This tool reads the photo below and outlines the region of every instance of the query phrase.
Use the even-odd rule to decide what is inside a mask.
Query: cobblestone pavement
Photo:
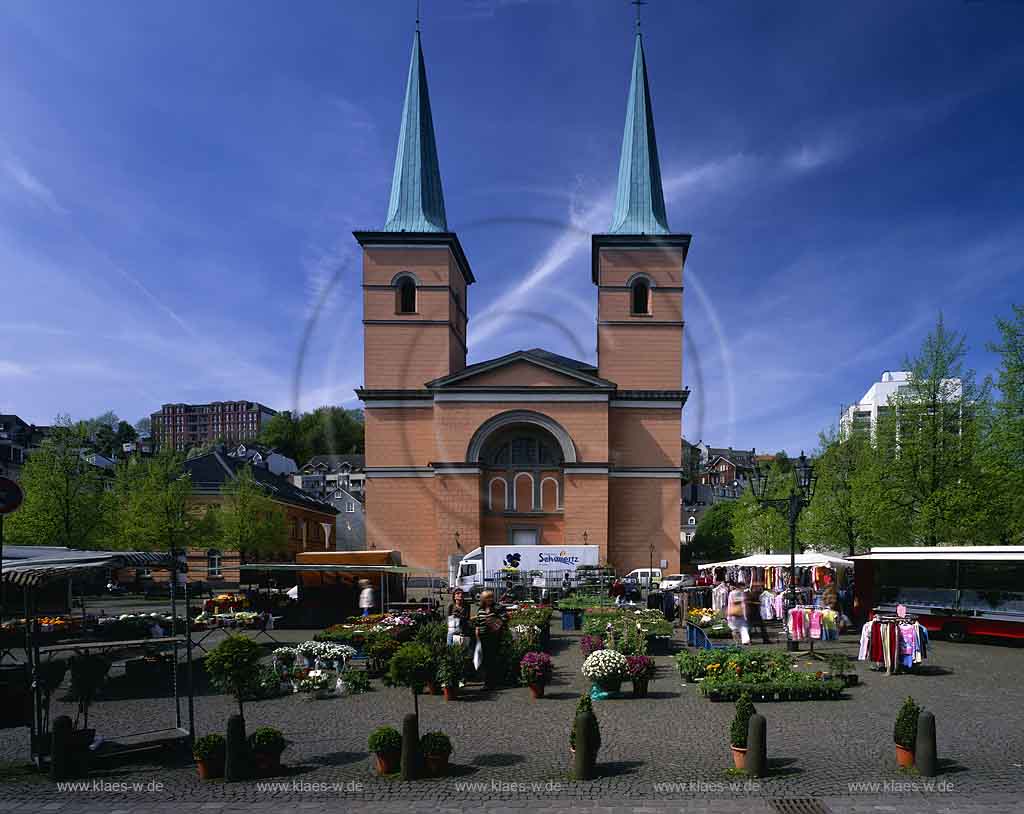
[[[420,698],[421,731],[443,729],[454,741],[452,777],[408,784],[374,777],[366,747],[367,733],[380,724],[400,725],[402,716],[413,709],[409,691],[383,688],[377,680],[368,695],[316,701],[290,696],[246,705],[248,727],[271,725],[282,729],[290,741],[284,775],[258,783],[200,782],[190,761],[134,765],[94,774],[87,789],[60,793],[49,780],[9,769],[28,755],[28,730],[6,730],[0,744],[0,758],[9,768],[0,778],[0,809],[93,810],[113,814],[172,800],[204,801],[203,810],[230,812],[256,801],[315,809],[366,801],[422,801],[433,813],[448,806],[498,803],[505,808],[542,807],[555,811],[569,798],[596,812],[598,801],[626,801],[637,810],[666,811],[657,801],[675,801],[671,811],[787,811],[769,806],[774,798],[825,799],[828,811],[940,812],[989,800],[987,811],[1024,811],[1024,729],[1021,725],[1019,676],[1024,665],[1024,650],[999,645],[934,643],[925,675],[885,676],[860,668],[861,682],[842,701],[760,704],[767,718],[771,776],[755,782],[728,777],[727,731],[734,705],[708,702],[691,686],[682,686],[668,656],[657,656],[659,671],[648,699],[616,698],[594,704],[602,731],[601,778],[589,783],[571,782],[568,735],[576,699],[584,690],[577,636],[554,630],[551,640],[557,675],[545,698],[533,702],[526,687],[487,693],[472,684],[457,703],[426,695]],[[898,707],[908,694],[935,713],[943,774],[928,788],[926,779],[898,773],[893,763],[892,726]],[[101,734],[161,725],[173,712],[170,699],[98,700],[89,719]],[[209,694],[196,696],[197,735],[221,730],[234,705],[227,697]],[[855,653],[851,636],[843,643],[822,643],[818,649]],[[278,638],[302,639],[303,633],[277,631]],[[815,809],[792,809],[792,814],[811,814]]]

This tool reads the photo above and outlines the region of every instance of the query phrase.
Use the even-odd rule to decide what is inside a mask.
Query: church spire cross
[[[634,235],[645,234],[668,234],[670,230],[667,221],[644,50],[639,25],[639,8],[643,0],[634,0],[637,10],[637,25],[633,63],[620,162],[614,215],[609,233]]]
[[[382,231],[391,232],[435,233],[448,231],[435,137],[419,28],[419,5],[417,2],[417,22],[410,62],[387,219]]]

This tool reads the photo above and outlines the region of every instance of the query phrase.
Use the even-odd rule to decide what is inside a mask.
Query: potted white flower
[[[582,674],[601,690],[609,693],[618,692],[621,688],[621,683],[627,674],[628,664],[626,657],[617,651],[611,650],[598,650],[591,653],[584,662],[582,668]]]

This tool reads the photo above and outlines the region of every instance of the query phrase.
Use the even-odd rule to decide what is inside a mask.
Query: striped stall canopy
[[[3,571],[3,581],[12,585],[35,588],[53,581],[78,576],[96,570],[130,567],[169,568],[172,562],[169,554],[165,552],[105,551],[91,551],[52,547],[12,546],[4,548]]]

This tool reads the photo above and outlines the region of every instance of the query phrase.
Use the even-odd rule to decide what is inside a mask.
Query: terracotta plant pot
[[[424,764],[430,776],[435,777],[443,776],[447,774],[449,762],[449,755],[444,754],[442,755],[424,755]]]
[[[545,685],[541,684],[530,684],[529,686],[533,700],[534,699],[544,698],[545,689]]]
[[[901,768],[911,768],[914,764],[915,752],[896,743],[895,747],[896,759],[897,765]]]
[[[380,775],[387,775],[396,773],[400,769],[401,750],[394,750],[392,751],[378,752],[374,753],[377,773]]]
[[[445,686],[443,689],[444,697],[446,701],[452,701],[457,699],[458,695],[458,687],[453,687]]]
[[[199,777],[202,780],[208,780],[222,777],[224,772],[224,757],[217,759],[213,759],[197,760],[196,764]]]
[[[731,746],[732,753],[735,769],[746,769],[746,759],[747,749]]]
[[[258,774],[262,776],[274,775],[280,772],[281,766],[280,760],[281,756],[281,752],[254,752],[252,753],[254,765]]]
[[[649,679],[634,679],[632,682],[632,694],[634,698],[643,698],[647,697],[648,693]]]

